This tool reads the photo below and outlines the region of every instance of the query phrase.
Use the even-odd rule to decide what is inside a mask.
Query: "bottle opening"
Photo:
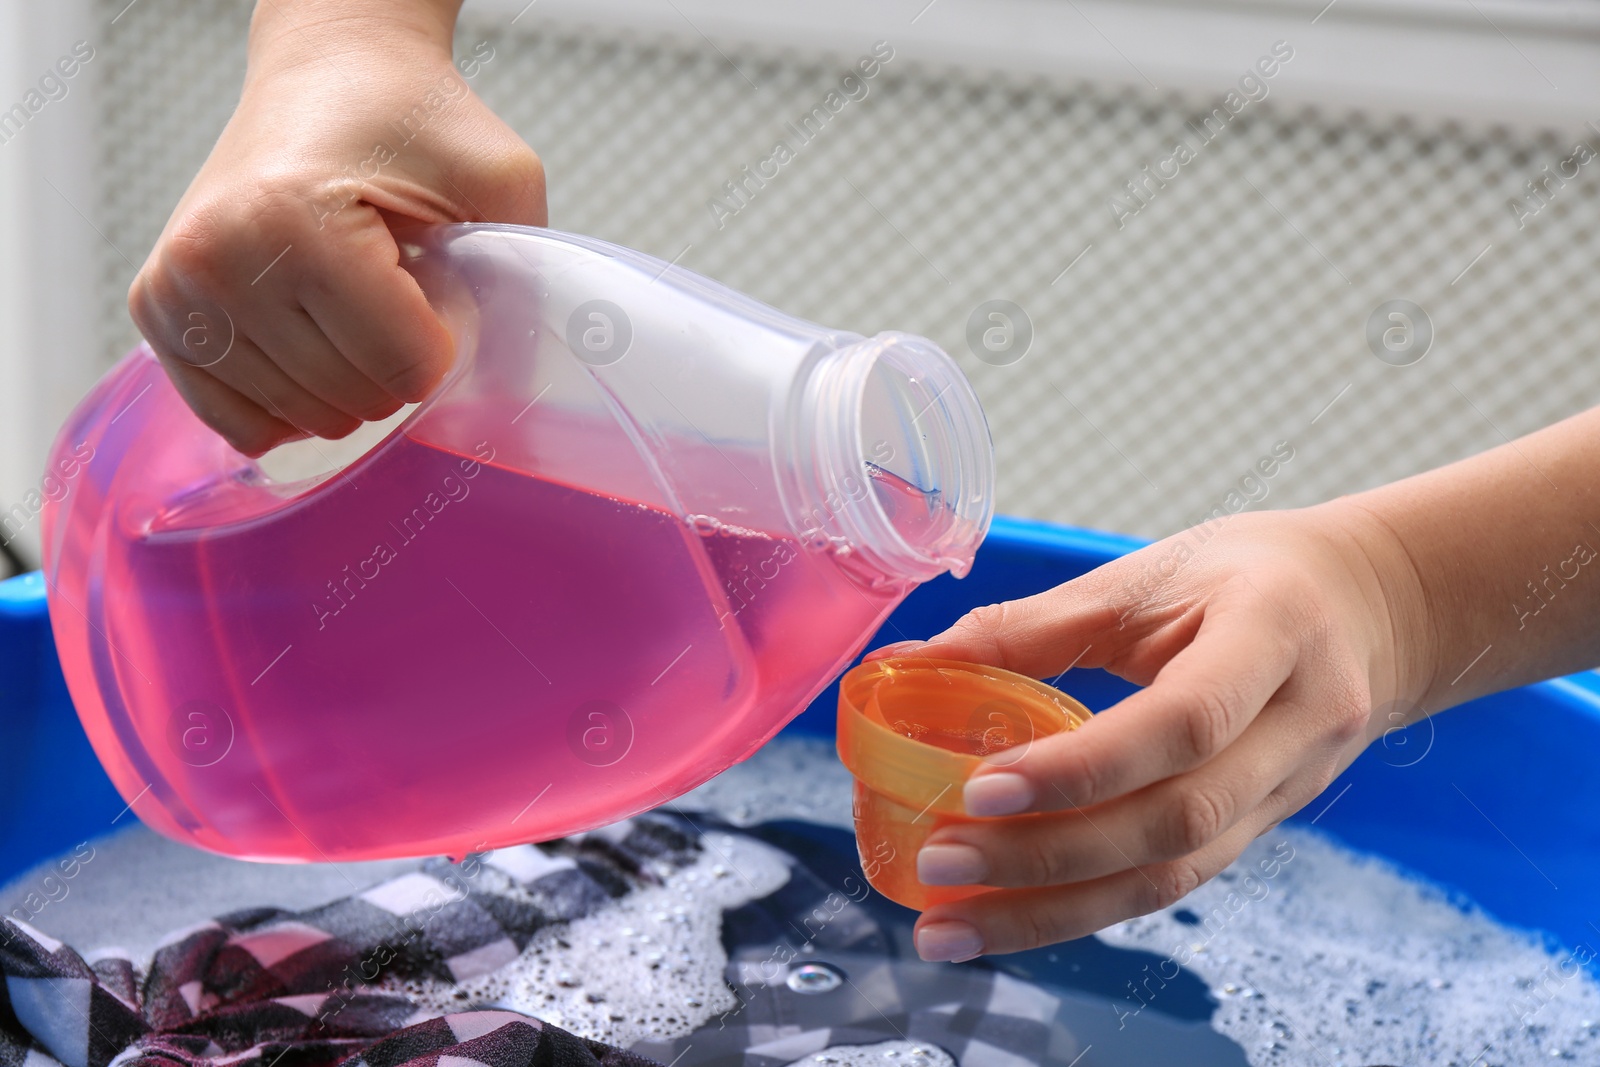
[[[931,342],[914,336],[890,333],[857,342],[830,354],[818,369],[810,391],[816,448],[813,484],[821,505],[806,509],[814,527],[863,556],[890,578],[925,580],[947,570],[964,576],[993,516],[994,463],[988,429],[974,391],[952,359]]]
[[[933,410],[937,396],[915,372],[908,373],[888,358],[879,358],[871,368],[863,392],[859,434],[865,472],[876,503],[900,537],[911,547],[938,541],[958,519],[947,498],[954,487],[947,476],[951,458],[939,454],[948,434],[937,421],[941,413]],[[928,429],[920,425],[925,419],[932,423]]]

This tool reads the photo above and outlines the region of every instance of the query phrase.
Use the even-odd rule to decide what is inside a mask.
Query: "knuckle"
[[[1210,686],[1200,689],[1185,719],[1186,729],[1183,740],[1185,747],[1184,754],[1197,763],[1205,762],[1218,753],[1227,742],[1235,698],[1227,686]]]
[[[248,424],[213,413],[201,413],[202,421],[222,438],[234,450],[247,456],[260,456],[274,447],[283,439],[263,420],[250,420]]]
[[[197,211],[190,211],[176,221],[159,246],[156,257],[159,267],[156,277],[168,280],[176,277],[204,286],[214,282],[223,263],[228,257],[227,247],[231,240],[224,227]]]
[[[957,628],[985,637],[994,637],[1003,630],[1007,613],[1005,602],[984,605],[971,610],[957,622]]]
[[[318,435],[329,440],[338,440],[348,436],[362,425],[362,420],[354,417],[341,414],[326,416],[323,421],[323,428],[318,431]]]
[[[286,245],[297,241],[307,211],[305,198],[286,188],[254,188],[224,199],[214,197],[198,202],[175,218],[157,246],[156,258],[163,273],[212,290],[228,282],[243,284]]]
[[[391,395],[372,399],[364,408],[361,416],[364,420],[373,422],[385,420],[399,411],[406,405]]]
[[[1142,914],[1170,907],[1183,899],[1201,884],[1204,879],[1196,866],[1187,860],[1178,860],[1145,869],[1150,881],[1146,883],[1145,902],[1149,905],[1141,910]]]
[[[307,189],[302,189],[287,177],[275,177],[265,186],[256,191],[249,201],[253,209],[252,232],[268,231],[275,235],[286,234],[304,229],[309,218]]]
[[[399,359],[381,369],[378,383],[393,396],[404,402],[411,403],[425,399],[432,390],[439,376],[433,367],[420,360]]]
[[[148,339],[169,341],[174,348],[182,331],[183,315],[193,304],[193,297],[186,294],[185,290],[206,292],[206,269],[196,265],[187,275],[174,266],[172,255],[163,247],[154,252],[130,284],[127,296],[127,309],[134,322]]]
[[[1078,809],[1093,806],[1114,795],[1115,773],[1108,760],[1092,758],[1080,743],[1070,746],[1050,744],[1047,758],[1054,763],[1050,780],[1057,797],[1046,796],[1042,802],[1050,805],[1058,796],[1069,808]],[[1045,744],[1055,739],[1047,737]]]
[[[1003,638],[1006,632],[1010,614],[1008,604],[1002,603],[984,605],[973,609],[959,619],[952,630],[962,638],[984,645],[994,653],[998,661],[995,665],[1005,668],[1010,665],[1004,661],[1006,644]]]
[[[1020,872],[1022,884],[1037,886],[1059,885],[1071,880],[1065,855],[1050,836],[1035,836],[1018,850],[1021,854]]]
[[[129,287],[126,304],[129,315],[142,334],[148,337],[156,333],[160,328],[160,318],[158,314],[158,302],[152,290],[155,283],[147,266],[137,274]]]
[[[1360,739],[1364,734],[1366,721],[1364,716],[1350,714],[1346,712],[1335,716],[1331,729],[1331,739],[1337,747],[1342,748]]]
[[[1334,699],[1330,728],[1332,739],[1341,748],[1356,741],[1366,733],[1371,713],[1365,705],[1369,702],[1344,697]]]
[[[1050,908],[1036,904],[1020,908],[1014,913],[1016,934],[1022,941],[1017,950],[1029,949],[1052,944],[1062,940],[1063,918]]]
[[[537,185],[542,191],[545,181],[545,170],[541,158],[530,146],[518,140],[504,155],[499,168],[502,175],[530,186]]]
[[[490,204],[488,221],[515,221],[542,224],[546,217],[546,172],[540,156],[518,136],[508,133],[499,147],[489,152],[476,176],[483,188],[495,191],[488,201],[478,201]]]
[[[1158,854],[1185,856],[1198,851],[1214,840],[1225,827],[1225,813],[1221,805],[1204,790],[1192,789],[1182,795],[1172,809],[1166,840],[1158,843]]]
[[[1295,811],[1306,802],[1295,803],[1294,795],[1304,796],[1303,792],[1292,787],[1290,783],[1283,783],[1271,791],[1254,814],[1255,818],[1264,820],[1267,825],[1261,833],[1276,827]],[[1334,775],[1334,768],[1329,767],[1325,775],[1319,775],[1331,782]]]

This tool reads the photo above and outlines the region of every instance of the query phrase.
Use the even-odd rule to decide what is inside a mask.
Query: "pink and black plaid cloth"
[[[0,1067],[650,1067],[783,1067],[836,1048],[868,1048],[891,1040],[942,1049],[961,1067],[1135,1067],[1182,1062],[1188,1067],[1247,1067],[1243,1050],[1205,1024],[1215,1003],[1195,978],[1185,1001],[1176,982],[1153,1008],[1125,1021],[1123,990],[1156,957],[1084,940],[996,962],[925,964],[911,950],[911,914],[865,891],[850,833],[794,822],[737,830],[709,819],[653,813],[581,837],[478,855],[459,865],[436,860],[357,894],[306,911],[261,908],[238,911],[168,936],[144,971],[121,955],[84,956],[40,931],[9,919],[0,921]],[[629,1051],[584,1039],[540,1020],[461,997],[461,1012],[438,1017],[400,993],[398,979],[446,989],[511,964],[540,929],[587,916],[699,859],[708,831],[753,836],[788,857],[791,876],[774,893],[723,912],[721,933],[734,1007],[675,1039],[641,1040]]]
[[[581,917],[655,879],[662,866],[687,866],[700,852],[698,837],[666,817],[644,816],[599,832],[542,846],[525,845],[470,858],[460,866],[438,860],[361,893],[306,912],[264,908],[240,911],[171,935],[155,952],[146,975],[131,960],[113,954],[87,959],[50,936],[9,918],[0,923],[0,1067],[376,1067],[643,1067],[653,1062],[515,1013],[486,1010],[429,1018],[405,997],[373,991],[371,984],[385,976],[459,982],[491,972],[516,958],[538,929]]]

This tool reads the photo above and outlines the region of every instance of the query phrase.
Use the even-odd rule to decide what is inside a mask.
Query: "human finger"
[[[374,210],[369,209],[367,222],[342,235],[340,241],[327,241],[309,251],[314,260],[301,274],[297,289],[299,301],[322,334],[353,367],[393,397],[408,403],[425,399],[447,372],[453,357],[453,342],[414,278],[399,265],[399,247]]]
[[[1003,889],[932,907],[917,922],[913,938],[920,957],[929,961],[957,961],[985,954],[1006,954],[1082,937],[1123,920],[1171,906],[1230,865],[1257,835],[1275,820],[1270,810],[1257,810],[1198,853],[1163,863],[1131,869],[1095,880],[1045,888]]]
[[[248,456],[260,456],[280,443],[308,436],[290,424],[270,414],[256,401],[245,396],[204,371],[155,349],[157,356],[180,395],[201,420],[236,450]]]
[[[1207,606],[1194,638],[1162,667],[1151,685],[1098,714],[1077,729],[1032,741],[1020,757],[1009,751],[979,768],[964,786],[964,803],[969,816],[992,817],[1096,805],[1199,766],[1236,739],[1289,676],[1298,656],[1295,637],[1251,599],[1254,591],[1222,590]]]
[[[269,310],[267,314],[242,314],[240,325],[277,366],[297,384],[319,400],[345,414],[362,421],[374,421],[388,417],[403,406],[403,402],[388,392],[350,363],[326,336],[307,312],[297,304]]]
[[[1058,885],[1096,879],[1137,867],[1173,860],[1198,852],[1263,805],[1280,806],[1280,798],[1297,806],[1326,784],[1320,777],[1298,782],[1299,773],[1310,759],[1330,756],[1342,746],[1338,737],[1315,739],[1308,754],[1304,710],[1290,702],[1274,701],[1225,753],[1193,770],[1090,809],[950,824],[933,832],[916,859],[919,879],[929,885],[982,885],[1010,888]]]

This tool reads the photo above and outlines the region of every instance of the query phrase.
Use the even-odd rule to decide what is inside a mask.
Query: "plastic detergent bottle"
[[[45,567],[51,618],[70,691],[93,746],[120,792],[146,824],[173,838],[237,857],[284,861],[354,860],[479,850],[584,831],[670,801],[754,751],[827,686],[913,586],[946,571],[964,575],[992,517],[993,456],[981,409],[954,361],[929,341],[897,333],[865,338],[803,323],[679,268],[620,247],[546,230],[476,224],[425,229],[401,236],[402,256],[455,338],[455,364],[443,385],[379,444],[345,468],[295,483],[278,482],[207,429],[185,406],[147,347],[135,349],[89,394],[60,434],[50,461],[82,464],[69,492],[45,512]]]

